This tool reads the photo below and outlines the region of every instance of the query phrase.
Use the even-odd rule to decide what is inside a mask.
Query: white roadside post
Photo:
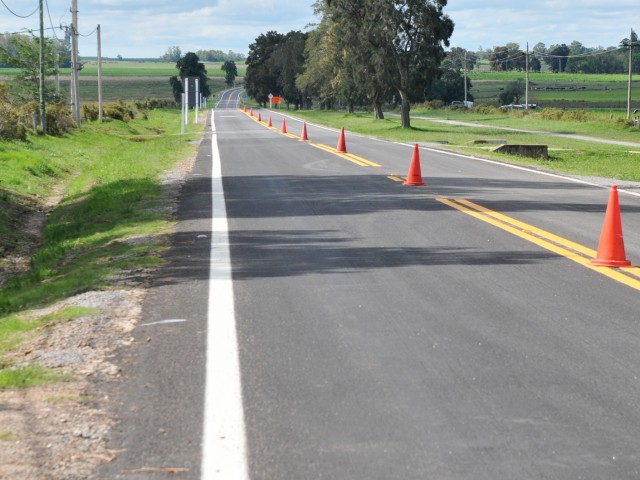
[[[185,78],[184,82],[185,98],[184,107],[185,111],[184,120],[185,125],[188,124],[188,120],[189,98],[189,83],[188,78]]]
[[[195,93],[194,97],[195,103],[195,121],[196,125],[198,123],[199,107],[200,101],[199,84],[199,80],[197,77],[195,80]]]
[[[269,93],[268,97],[269,99],[269,108],[272,109],[272,100],[274,96],[272,93]]]
[[[182,93],[181,115],[181,135],[184,135],[185,131],[185,93]]]

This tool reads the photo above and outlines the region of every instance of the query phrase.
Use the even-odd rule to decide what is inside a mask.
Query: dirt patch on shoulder
[[[53,369],[65,376],[66,380],[42,386],[23,389],[0,390],[0,479],[23,480],[85,480],[91,477],[100,463],[112,461],[119,452],[107,449],[110,432],[115,422],[110,409],[109,386],[120,380],[122,366],[115,364],[118,350],[130,348],[135,344],[131,333],[140,319],[146,284],[154,271],[137,272],[125,282],[116,278],[113,290],[87,292],[64,300],[44,309],[30,312],[35,316],[49,315],[70,306],[89,307],[92,314],[70,321],[44,326],[7,359],[17,365],[39,365]],[[195,158],[189,158],[165,175],[162,182],[165,189],[165,207],[170,214],[175,214],[180,190],[187,173],[191,171]],[[35,212],[37,216],[25,222],[32,234],[41,227],[44,220],[43,212]],[[147,237],[133,241],[150,241]]]
[[[86,479],[99,463],[111,460],[117,453],[106,449],[106,442],[112,423],[106,408],[109,400],[100,385],[120,377],[120,368],[109,361],[117,348],[130,345],[133,341],[130,334],[139,318],[144,289],[133,289],[124,291],[89,292],[66,300],[44,310],[33,312],[35,316],[53,313],[70,305],[95,308],[96,314],[46,328],[11,357],[18,364],[37,364],[50,368],[65,370],[70,380],[37,387],[0,391],[0,478],[10,478],[14,480],[55,479]]]

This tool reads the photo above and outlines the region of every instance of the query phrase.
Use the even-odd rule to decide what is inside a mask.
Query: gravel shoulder
[[[0,479],[25,480],[70,480],[89,479],[100,463],[113,461],[119,453],[108,448],[110,432],[115,423],[109,392],[122,380],[124,366],[118,364],[119,353],[132,350],[136,347],[132,332],[141,317],[142,303],[154,271],[136,271],[118,278],[110,290],[87,292],[64,300],[44,309],[30,312],[35,316],[47,315],[70,306],[87,307],[93,312],[89,316],[42,327],[14,353],[12,359],[17,365],[36,364],[53,369],[63,375],[66,380],[47,385],[22,389],[0,390]],[[187,174],[193,166],[194,158],[188,158],[163,178],[168,207],[175,216],[180,189]],[[167,238],[141,237],[133,240],[140,242],[169,242]]]

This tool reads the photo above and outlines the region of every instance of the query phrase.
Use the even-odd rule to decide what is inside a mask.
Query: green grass
[[[102,61],[102,75],[105,77],[119,76],[138,77],[169,77],[179,74],[175,63],[163,62],[154,62],[132,61],[122,60],[124,61]],[[79,77],[97,77],[98,73],[98,60],[84,61],[83,66],[79,73]],[[207,75],[211,77],[224,77],[225,73],[221,68],[223,62],[204,62],[207,71]],[[15,76],[19,74],[20,70],[16,68],[0,68],[0,76]],[[239,77],[243,77],[246,72],[246,68],[244,64],[240,62],[236,62]],[[68,77],[71,71],[69,68],[60,68],[60,76]]]
[[[28,271],[9,279],[0,289],[0,388],[17,388],[61,380],[59,374],[37,367],[16,368],[2,357],[19,347],[21,343],[38,329],[89,314],[89,309],[68,308],[47,316],[34,317],[27,312],[85,291],[113,288],[114,280],[132,270],[161,264],[160,254],[167,248],[166,235],[172,231],[173,221],[163,206],[164,193],[160,178],[162,173],[171,170],[176,163],[194,154],[196,147],[191,141],[201,137],[203,124],[187,126],[186,135],[180,135],[180,110],[156,110],[127,123],[119,121],[85,123],[81,129],[64,138],[32,137],[26,142],[0,142],[0,245],[9,253],[20,243],[20,234],[10,237],[2,232],[18,231],[18,218],[38,208],[43,199],[57,191],[63,192],[63,198],[47,217],[40,248],[31,256]],[[158,240],[150,243],[127,242],[128,237],[149,235]]]
[[[0,442],[10,441],[10,440],[12,436],[13,435],[11,431],[1,431],[0,434]]]
[[[351,115],[337,112],[317,111],[304,111],[295,113],[306,120],[367,135],[409,143],[429,143],[438,144],[440,148],[521,165],[528,165],[554,172],[581,175],[591,175],[631,181],[640,181],[640,154],[629,147],[602,144],[539,134],[514,132],[498,129],[453,125],[412,118],[412,128],[406,129],[401,128],[399,118],[389,117],[384,120],[374,120],[369,113]],[[495,139],[505,140],[510,144],[545,144],[549,146],[550,152],[549,160],[538,160],[501,154],[490,151],[489,147],[477,144],[476,140],[493,140]],[[528,128],[527,119],[500,115],[482,120],[482,116],[469,114],[479,123],[498,122],[502,125],[514,128]],[[568,129],[585,135],[598,130],[594,127],[584,127],[574,122],[556,126],[559,130]],[[623,127],[613,124],[602,128],[618,129],[620,137],[633,138],[640,143],[640,133],[632,129],[626,132]],[[537,126],[545,126],[544,130],[552,129],[555,123],[548,120]],[[432,117],[434,111],[428,111]]]
[[[195,146],[189,143],[193,136],[179,136],[179,111],[153,111],[148,120],[139,119],[128,123],[114,121],[85,125],[80,131],[66,138],[34,137],[26,144],[5,144],[0,152],[0,191],[11,197],[45,195],[57,184],[65,184],[65,197],[50,214],[44,230],[43,246],[32,256],[28,272],[9,281],[0,290],[0,315],[48,304],[65,297],[88,290],[106,288],[115,275],[136,265],[145,266],[159,262],[157,255],[161,247],[157,245],[131,245],[123,241],[130,236],[167,234],[172,224],[160,207],[163,192],[159,177],[161,173],[171,169],[176,162],[194,153]],[[188,125],[188,132],[201,135],[203,125]],[[42,164],[42,169],[32,168]]]
[[[0,323],[0,356],[18,347],[29,334],[35,330],[45,326],[49,327],[58,324],[89,315],[95,312],[95,308],[77,307],[67,307],[51,314],[38,316],[33,316],[26,314],[15,314],[4,317]]]
[[[18,368],[9,368],[0,370],[0,390],[10,388],[24,388],[41,385],[66,379],[68,377],[57,372],[43,368],[37,365],[31,365]]]

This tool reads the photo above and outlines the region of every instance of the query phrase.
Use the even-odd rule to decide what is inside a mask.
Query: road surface
[[[346,134],[347,155],[335,151],[339,133],[307,124],[308,142],[300,141],[301,123],[276,111],[255,110],[254,118],[236,108],[217,110],[183,194],[174,246],[148,297],[135,348],[126,359],[129,379],[120,396],[120,427],[111,444],[123,452],[100,472],[103,478],[161,478],[172,468],[177,478],[326,479],[628,479],[640,477],[640,392],[639,277],[636,267],[624,270],[590,266],[600,235],[610,190],[556,176],[429,149],[419,150],[424,187],[403,186],[414,147]],[[640,263],[640,200],[621,191],[620,202],[627,258]],[[223,265],[227,251],[231,267]]]

